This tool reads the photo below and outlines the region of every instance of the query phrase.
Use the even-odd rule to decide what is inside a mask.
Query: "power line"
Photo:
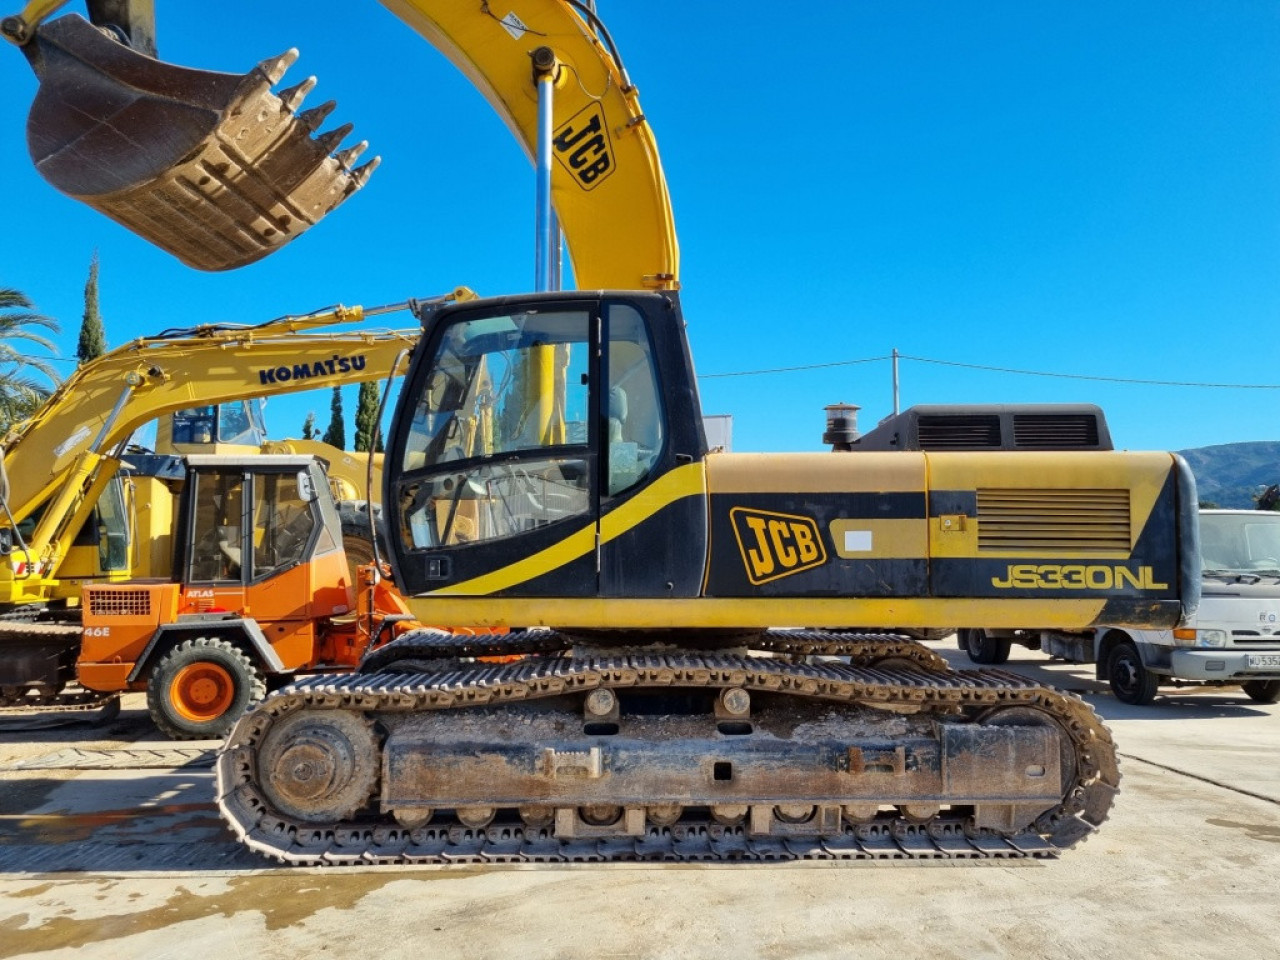
[[[1212,389],[1280,390],[1280,384],[1208,382],[1133,378],[1031,370],[899,354],[899,359],[937,365],[1014,375],[1150,386],[1165,386]],[[701,380],[781,374],[864,364],[892,360],[891,355],[878,356],[783,367],[698,374],[697,379]],[[23,356],[63,363],[79,363],[75,358],[30,353]]]
[[[899,355],[900,359],[979,370],[1020,375],[1106,382],[1126,384],[1231,389],[1251,389],[1274,390],[1280,389],[1280,384],[1250,384],[1203,382],[1147,379],[1113,377],[1094,375],[1034,371],[975,364],[904,355]]]
[[[809,370],[866,363],[891,359],[887,356],[876,357],[838,361],[789,367],[707,374],[699,374],[697,379],[708,379],[759,375],[805,371]]]
[[[1091,381],[1133,385],[1189,387],[1194,388],[1224,389],[1280,390],[1280,384],[1259,384],[1204,382],[1115,377],[1109,376],[1028,370],[898,354],[899,359],[961,368],[1015,375]],[[798,372],[881,361],[892,360],[891,356],[872,357],[777,368],[706,374],[699,374],[698,379],[710,379]]]

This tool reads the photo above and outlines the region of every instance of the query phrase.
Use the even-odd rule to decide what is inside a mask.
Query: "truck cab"
[[[975,663],[1003,664],[1012,644],[1020,644],[1070,662],[1097,664],[1097,679],[1108,683],[1117,700],[1138,706],[1152,703],[1160,686],[1240,686],[1252,700],[1271,704],[1280,699],[1280,511],[1203,509],[1199,513],[1201,569],[1201,597],[1198,609],[1179,627],[1167,629],[1139,629],[1104,625],[1090,631],[962,629],[956,634],[960,645]]]
[[[1139,630],[1104,627],[1095,632],[1099,678],[1107,680],[1118,699],[1133,704],[1150,703],[1160,685],[1240,685],[1253,700],[1271,703],[1280,699],[1280,512],[1241,510],[1201,510],[1200,517],[1202,568],[1202,590],[1199,610],[1184,626],[1170,630]]]

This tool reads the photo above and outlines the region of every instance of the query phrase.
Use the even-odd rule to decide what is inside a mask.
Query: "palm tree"
[[[56,333],[59,329],[56,321],[33,312],[34,305],[23,293],[15,289],[0,287],[0,430],[6,430],[13,424],[31,415],[49,395],[51,388],[31,376],[32,371],[56,384],[58,379],[52,367],[45,359],[25,354],[20,348],[34,346],[54,353],[56,347],[48,338],[30,328],[41,328]]]

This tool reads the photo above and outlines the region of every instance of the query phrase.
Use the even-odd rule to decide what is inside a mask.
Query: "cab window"
[[[405,471],[428,472],[401,490],[405,543],[410,549],[498,540],[587,513],[590,509],[589,410],[590,315],[584,310],[489,317],[459,322],[446,330],[431,365],[429,378],[415,412],[402,461]]]
[[[608,495],[617,495],[638,486],[651,472],[663,445],[663,418],[655,367],[643,319],[633,307],[615,304],[610,310],[608,320],[607,379],[607,431]]]
[[[193,479],[196,489],[191,501],[194,507],[189,577],[191,582],[228,581],[240,582],[242,578],[242,540],[241,536],[245,482],[243,476],[197,473]]]
[[[255,476],[253,503],[253,580],[260,580],[280,570],[289,569],[302,563],[308,553],[307,548],[318,523],[310,504],[302,495],[298,474],[279,474],[271,473]]]
[[[402,467],[407,471],[428,468],[457,460],[560,446],[585,446],[587,442],[588,404],[589,319],[587,312],[570,312],[490,317],[456,323],[446,331],[434,358],[429,379],[414,414]]]

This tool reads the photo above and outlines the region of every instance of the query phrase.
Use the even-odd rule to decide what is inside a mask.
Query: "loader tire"
[[[353,587],[359,588],[358,567],[373,563],[375,555],[374,543],[370,536],[370,529],[368,513],[371,505],[363,501],[342,501],[337,504],[341,523],[343,548],[347,558],[348,570]],[[385,523],[382,518],[380,505],[372,505],[377,541],[377,552],[384,560],[387,556]]]
[[[171,738],[180,740],[221,738],[226,735],[249,706],[266,695],[266,684],[258,668],[239,648],[225,640],[212,637],[202,637],[184,641],[165,654],[151,670],[147,685],[147,701],[149,713],[160,731]]]

